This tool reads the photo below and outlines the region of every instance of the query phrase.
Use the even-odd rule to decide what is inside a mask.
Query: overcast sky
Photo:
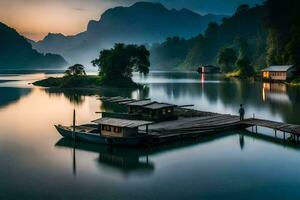
[[[16,29],[20,33],[31,39],[38,40],[43,38],[48,32],[57,33],[62,33],[66,35],[71,35],[85,30],[89,20],[94,19],[98,20],[103,12],[107,9],[117,6],[128,6],[138,1],[136,0],[0,0],[0,21]],[[187,8],[200,13],[232,14],[238,5],[245,3],[251,5],[260,4],[263,0],[148,0],[146,1],[159,2],[170,8],[177,8],[175,9]]]

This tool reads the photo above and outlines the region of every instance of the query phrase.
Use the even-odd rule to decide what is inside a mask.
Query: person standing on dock
[[[240,116],[240,121],[244,120],[245,111],[242,104],[240,104],[239,114]]]

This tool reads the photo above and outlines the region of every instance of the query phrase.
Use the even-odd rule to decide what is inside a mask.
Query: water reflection
[[[101,102],[92,94],[73,92],[83,97],[81,104],[70,102],[69,94],[62,93],[50,95],[45,90],[27,84],[31,77],[27,76],[26,81],[20,83],[10,82],[9,86],[4,83],[0,84],[2,106],[0,110],[0,199],[79,199],[206,199],[299,199],[300,170],[299,145],[283,143],[281,139],[252,133],[236,132],[165,145],[145,150],[135,149],[125,150],[121,148],[95,146],[87,144],[65,145],[53,145],[61,138],[52,125],[57,124],[72,124],[72,111],[76,107],[77,123],[86,123],[98,117],[95,111],[106,111],[100,109],[111,109],[108,104]],[[182,76],[178,73],[173,76],[157,74],[149,75],[153,82],[148,82],[149,89],[145,91],[104,90],[98,93],[107,96],[150,97],[155,100],[180,104],[194,104],[197,109],[226,113],[236,113],[239,102],[246,102],[248,114],[254,112],[261,117],[291,122],[300,123],[299,88],[286,87],[286,89],[266,90],[266,98],[263,102],[263,85],[259,83],[245,83],[238,81],[227,81],[222,82],[206,76],[201,83],[199,75],[190,73]],[[269,97],[271,93],[283,94],[288,96],[289,101],[282,101]],[[4,84],[10,89],[3,89]],[[28,87],[24,89],[14,89]],[[277,137],[281,136],[279,132]]]
[[[100,169],[107,168],[115,170],[122,173],[122,174],[127,176],[131,174],[137,174],[135,173],[147,175],[152,174],[155,169],[154,164],[149,159],[148,155],[148,151],[143,149],[136,149],[116,147],[104,145],[99,145],[84,143],[78,143],[80,142],[74,143],[73,141],[62,138],[54,145],[57,147],[63,147],[73,149],[73,154],[72,152],[73,160],[73,174],[76,175],[76,150],[88,151],[89,152],[98,153],[97,164]]]
[[[291,103],[291,101],[288,95],[287,90],[287,85],[282,83],[263,83],[263,101],[267,101],[267,100],[276,102],[280,103],[289,104]]]
[[[86,95],[87,96],[96,96],[94,95],[103,96],[119,96],[132,98],[136,99],[140,99],[143,98],[149,94],[149,88],[145,86],[139,89],[118,89],[112,88],[110,89],[106,88],[97,90],[91,89],[90,90],[86,89],[62,89],[56,88],[40,89],[43,91],[47,94],[48,94],[50,98],[54,98],[58,97],[63,96],[69,100],[72,104],[76,105],[80,105],[84,103]],[[105,106],[105,101],[104,103],[103,101],[101,105]],[[103,109],[105,109],[104,106]]]
[[[243,135],[239,135],[239,142],[241,150],[245,149],[244,148],[244,144],[245,146],[244,141],[244,136]]]
[[[194,104],[196,109],[207,111],[211,111],[223,113],[237,114],[239,104],[244,104],[246,109],[246,117],[252,117],[254,113],[258,117],[278,121],[282,121],[290,123],[300,123],[300,118],[295,117],[300,114],[300,87],[289,87],[284,84],[265,84],[258,82],[244,82],[239,80],[223,81],[221,82],[216,80],[216,77],[210,76],[203,77],[198,75],[194,77],[190,77],[190,81],[183,82],[179,79],[174,79],[173,82],[161,82],[153,80],[154,82],[149,84],[149,96],[155,100],[178,104]],[[197,83],[193,82],[192,80],[197,80]],[[156,79],[153,76],[152,79]]]
[[[226,133],[222,133],[210,136],[200,137],[195,139],[178,142],[171,143],[158,146],[153,146],[150,148],[127,148],[112,146],[103,145],[88,143],[76,142],[63,138],[58,141],[55,145],[55,147],[60,148],[68,148],[72,150],[72,172],[75,177],[76,173],[76,162],[80,162],[80,158],[76,158],[76,150],[84,151],[92,153],[98,153],[98,158],[96,159],[96,163],[99,169],[104,170],[110,170],[116,171],[120,173],[126,177],[130,175],[150,175],[154,173],[155,169],[155,163],[151,161],[151,156],[163,154],[167,152],[177,151],[181,149],[185,149],[194,146],[222,139],[224,137],[237,134],[233,132],[228,132]]]
[[[244,104],[246,111],[246,117],[252,117],[254,113],[256,117],[291,123],[300,123],[300,119],[294,116],[300,115],[300,89],[296,87],[289,87],[284,84],[273,83],[243,82],[238,80],[226,81],[219,81],[218,77],[212,76],[199,75],[194,73],[168,73],[151,73],[147,78],[143,77],[134,77],[138,82],[147,84],[147,87],[138,90],[120,89],[102,89],[98,91],[62,90],[53,90],[49,89],[45,90],[50,97],[54,95],[64,95],[71,103],[79,105],[83,103],[86,96],[94,95],[109,96],[120,96],[138,99],[149,98],[158,101],[179,104],[177,105],[194,104],[196,109],[207,111],[211,111],[223,113],[237,114],[239,104]],[[125,111],[123,106],[119,107],[105,102],[101,102],[100,110],[113,111]]]
[[[21,99],[21,98],[26,96],[30,94],[32,90],[33,89],[25,88],[10,88],[0,87],[0,95],[1,93],[0,102],[0,108],[16,102]]]

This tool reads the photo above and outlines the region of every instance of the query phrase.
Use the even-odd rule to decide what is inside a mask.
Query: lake
[[[52,125],[59,124],[72,124],[72,110],[76,109],[78,123],[85,123],[99,117],[96,111],[120,110],[125,109],[100,102],[92,91],[58,91],[31,86],[32,82],[46,77],[60,75],[48,73],[10,73],[0,74],[0,199],[152,199],[300,199],[300,147],[281,143],[268,137],[254,135],[246,131],[238,131],[219,134],[215,136],[202,138],[146,149],[121,148],[79,143],[75,144],[71,141],[63,140]],[[102,90],[97,94],[108,96],[125,96],[135,98],[150,98],[154,100],[182,105],[193,104],[195,109],[214,112],[236,114],[240,103],[244,104],[247,118],[252,116],[279,121],[300,124],[300,89],[282,84],[254,83],[237,81],[220,81],[216,76],[200,76],[195,73],[163,72],[151,72],[147,78],[134,73],[133,80],[148,85],[141,90]],[[273,135],[272,130],[258,129],[265,135]]]

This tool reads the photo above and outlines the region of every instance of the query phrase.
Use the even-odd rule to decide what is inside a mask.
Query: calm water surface
[[[72,124],[72,111],[75,107],[77,114],[77,123],[85,123],[100,116],[94,113],[98,111],[124,109],[105,104],[98,100],[94,93],[79,91],[56,91],[35,87],[29,84],[35,80],[43,78],[50,75],[40,73],[38,74],[0,74],[0,199],[300,199],[300,147],[280,143],[275,139],[262,136],[254,136],[248,132],[233,132],[221,134],[217,136],[163,146],[146,150],[128,149],[96,145],[78,144],[62,139],[53,127],[54,124]],[[150,97],[154,100],[179,104],[194,104],[196,109],[215,112],[236,114],[239,104],[244,103],[248,118],[253,116],[280,121],[300,124],[300,88],[292,88],[279,84],[245,83],[237,81],[223,82],[214,77],[202,77],[193,73],[171,73],[153,72],[147,78],[134,75],[134,80],[149,85],[143,89],[134,91],[122,90],[105,90],[98,92],[102,95],[111,96],[119,95],[137,98]],[[271,135],[272,131],[260,129],[266,135]]]

